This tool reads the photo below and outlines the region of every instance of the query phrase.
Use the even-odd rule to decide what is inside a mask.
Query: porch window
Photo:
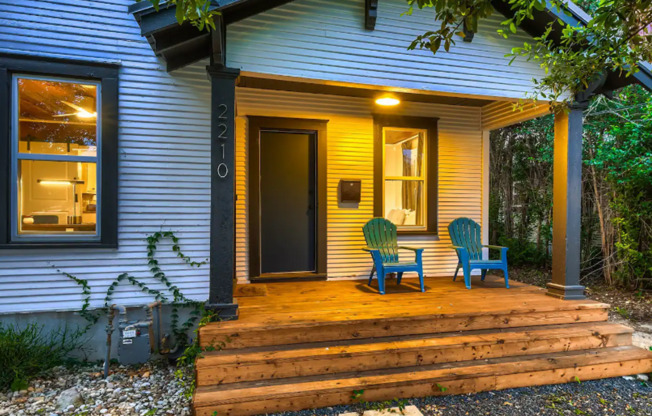
[[[401,229],[410,229],[425,230],[427,208],[426,195],[427,184],[426,180],[427,160],[426,153],[427,131],[421,130],[391,127],[384,127],[383,131],[384,143],[384,188],[383,209],[384,217],[390,220]]]
[[[375,187],[374,216],[387,218],[396,225],[400,233],[425,234],[436,234],[437,190],[437,120],[429,118],[375,115]]]
[[[44,248],[68,246],[83,247],[113,247],[117,241],[117,113],[117,69],[58,62],[40,62],[35,60],[0,57],[0,85],[4,82],[10,87],[5,91],[0,90],[0,101],[7,103],[7,113],[0,109],[0,118],[8,121],[6,129],[0,128],[0,145],[8,150],[6,157],[0,157],[0,169],[7,168],[8,178],[0,187],[0,194],[5,194],[8,204],[0,208],[0,247],[35,247]]]

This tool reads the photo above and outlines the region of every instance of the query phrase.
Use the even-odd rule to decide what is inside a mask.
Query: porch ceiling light
[[[381,97],[377,99],[376,99],[375,103],[382,106],[395,106],[399,104],[400,100],[396,98],[392,97],[384,96],[386,97]]]

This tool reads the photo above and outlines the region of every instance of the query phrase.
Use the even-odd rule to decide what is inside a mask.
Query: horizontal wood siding
[[[482,107],[482,121],[483,129],[489,130],[493,130],[505,127],[546,115],[550,113],[550,106],[548,102],[540,103],[527,103],[521,104],[505,101],[496,101]]]
[[[80,309],[82,299],[81,290],[76,284],[54,270],[53,265],[88,281],[92,291],[92,306],[101,306],[108,286],[120,273],[129,272],[153,288],[162,288],[152,279],[147,267],[145,236],[160,230],[173,230],[181,239],[181,248],[187,255],[201,261],[209,256],[210,150],[209,86],[203,63],[168,75],[141,34],[137,23],[127,10],[133,0],[57,0],[26,1],[0,0],[0,52],[55,56],[87,60],[120,61],[119,137],[119,250],[86,249],[26,251],[0,250],[0,313],[47,310]],[[167,243],[160,247],[157,257],[170,280],[179,286],[186,295],[199,300],[206,300],[208,291],[208,266],[190,268],[176,258]],[[115,293],[113,302],[130,305],[144,303],[150,298],[125,282]]]
[[[433,19],[433,10],[415,10],[412,16],[400,16],[408,9],[405,0],[380,0],[375,31],[364,30],[364,1],[338,0],[296,0],[229,26],[227,37],[227,62],[229,66],[252,72],[276,75],[444,92],[449,93],[515,98],[523,98],[532,88],[532,79],[535,74],[542,75],[540,68],[533,62],[517,59],[512,65],[508,65],[510,58],[504,56],[515,46],[521,46],[530,36],[520,31],[506,40],[496,33],[504,17],[497,13],[482,24],[472,43],[467,43],[458,38],[448,54],[443,49],[435,56],[428,50],[407,51],[407,47],[416,36],[439,26]]]
[[[369,255],[361,250],[365,243],[361,230],[364,223],[373,217],[373,126],[372,113],[381,111],[370,99],[249,89],[238,89],[238,115],[237,148],[244,152],[246,137],[246,115],[328,119],[328,202],[328,278],[351,278],[367,276],[371,267]],[[445,247],[451,244],[446,229],[449,222],[460,216],[468,216],[480,222],[482,217],[482,137],[480,108],[460,107],[406,102],[394,110],[385,110],[386,113],[439,118],[439,240],[431,236],[400,238],[407,244],[426,248],[424,255],[425,273],[430,276],[451,274],[456,264],[455,253]],[[246,245],[242,245],[247,238],[247,214],[245,209],[237,209],[237,235],[238,247],[237,278],[243,283],[248,276]],[[362,179],[362,200],[358,207],[340,207],[336,198],[339,179]],[[246,170],[239,170],[238,175],[239,199],[242,187],[246,185]]]

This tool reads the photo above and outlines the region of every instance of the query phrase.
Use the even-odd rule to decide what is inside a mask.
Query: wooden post
[[[235,143],[235,91],[236,81],[240,71],[236,69],[227,68],[220,64],[206,66],[211,85],[211,208],[210,243],[210,285],[207,309],[217,311],[221,320],[236,319],[238,308],[233,297],[235,269]]]
[[[553,190],[553,235],[552,282],[548,284],[548,295],[564,299],[584,299],[584,287],[580,285],[580,248],[581,202],[582,144],[583,122],[583,112],[587,107],[587,102],[576,102],[571,105],[569,111],[555,114]]]

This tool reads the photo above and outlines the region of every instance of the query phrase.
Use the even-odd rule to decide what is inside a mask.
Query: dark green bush
[[[550,257],[544,250],[538,249],[536,244],[528,241],[524,241],[516,238],[503,237],[498,238],[499,245],[504,246],[509,248],[508,254],[508,261],[511,266],[532,266],[543,267],[550,264]],[[492,255],[496,255],[496,253],[491,253]]]
[[[66,363],[69,359],[69,354],[82,346],[81,338],[83,334],[83,330],[67,328],[67,326],[51,332],[45,331],[44,326],[32,322],[23,327],[12,324],[5,324],[0,322],[0,391],[10,388],[15,391],[27,388],[30,379],[42,374],[49,369]]]

